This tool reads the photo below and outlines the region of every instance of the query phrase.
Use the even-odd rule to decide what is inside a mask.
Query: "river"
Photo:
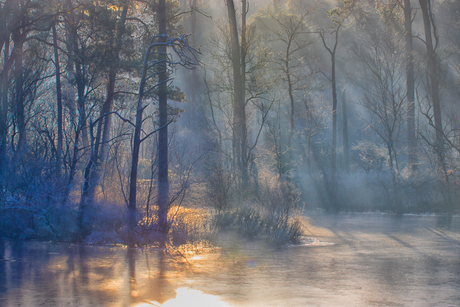
[[[460,217],[375,214],[340,214],[306,213],[306,231],[309,237],[302,245],[276,248],[257,241],[247,241],[230,234],[220,235],[217,247],[204,244],[164,250],[148,248],[128,249],[122,246],[100,247],[38,242],[0,241],[0,306],[161,306],[165,307],[192,306],[432,306],[460,306]]]

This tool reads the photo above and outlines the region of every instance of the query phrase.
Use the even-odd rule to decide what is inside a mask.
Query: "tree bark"
[[[79,50],[77,36],[76,38],[76,29],[73,29],[72,25],[72,31],[75,31],[75,33],[70,33],[73,40],[73,46],[74,46],[73,50],[74,60],[73,58],[75,73],[75,79],[77,87],[77,105],[78,111],[82,121],[82,129],[81,133],[82,143],[84,147],[88,147],[89,143],[87,123],[87,118],[85,104],[85,95],[86,85],[85,78],[82,67],[82,64],[80,63],[81,59],[79,59],[78,50]]]
[[[2,71],[0,75],[1,77],[1,82],[0,111],[0,188],[4,189],[6,185],[7,153],[7,134],[8,126],[7,128],[8,108],[8,81],[9,71],[11,67],[11,62],[9,58],[9,39],[6,39],[4,46],[4,66]]]
[[[245,152],[246,138],[245,105],[243,93],[243,87],[242,64],[240,50],[239,39],[237,29],[237,25],[235,8],[233,0],[227,0],[227,4],[232,50],[231,49],[233,74],[233,151],[234,169],[238,168],[239,170],[242,183],[247,182],[247,169],[243,162],[247,158],[243,155]]]
[[[191,85],[191,89],[190,101],[192,105],[191,111],[192,113],[191,115],[194,121],[196,118],[198,107],[197,100],[196,98],[197,94],[198,82],[197,69],[191,69],[191,79],[190,81]],[[196,12],[197,0],[190,0],[190,6],[192,11],[190,20],[191,38],[191,43],[194,48],[196,45],[197,14]]]
[[[164,235],[164,240],[169,232],[169,225],[167,216],[169,209],[169,178],[168,174],[169,170],[168,163],[168,129],[167,125],[168,117],[167,90],[167,81],[168,77],[167,70],[167,52],[166,44],[162,44],[158,49],[159,55],[160,67],[158,96],[159,102],[159,126],[163,128],[159,131],[158,140],[158,197],[157,201],[158,205],[158,225],[160,233]],[[158,10],[159,22],[159,33],[162,37],[159,42],[165,42],[167,33],[166,10],[165,0],[159,0]]]
[[[331,162],[332,176],[334,176],[336,171],[336,163],[337,141],[337,101],[336,78],[336,69],[335,52],[337,44],[337,35],[336,38],[336,43],[334,49],[332,54],[331,52],[331,60],[332,66],[331,71],[332,93],[332,150],[332,157]]]
[[[443,129],[442,121],[440,97],[439,89],[438,68],[437,58],[432,37],[432,30],[431,7],[430,0],[419,0],[421,7],[425,33],[425,40],[427,51],[427,66],[430,84],[429,85],[430,94],[433,106],[436,141],[436,148],[435,148],[438,158],[438,162],[445,180],[447,182],[448,180],[445,159],[445,155]]]
[[[89,126],[91,151],[89,160],[85,168],[83,186],[78,213],[78,222],[80,235],[80,239],[83,239],[91,233],[92,226],[89,220],[90,218],[88,210],[92,205],[94,197],[96,185],[96,171],[98,167],[98,163],[99,149],[102,132],[102,119],[99,119],[97,127],[97,133],[95,138],[93,135],[93,123]]]
[[[343,141],[344,159],[344,169],[347,174],[350,170],[349,148],[348,131],[348,117],[347,110],[346,93],[346,89],[344,89],[342,93],[342,114],[343,122],[342,137]]]
[[[240,169],[242,182],[242,187],[247,187],[249,182],[248,170],[249,158],[247,151],[247,130],[245,102],[246,92],[246,56],[248,47],[247,36],[247,13],[248,9],[247,4],[247,0],[242,0],[242,13],[241,48],[241,97],[239,103],[239,120],[241,127],[241,157],[242,157]]]
[[[83,57],[79,46],[77,28],[79,22],[72,7],[73,7],[71,0],[66,0],[66,9],[69,10],[68,21],[66,24],[67,37],[68,43],[67,43],[69,63],[68,62],[67,73],[71,81],[74,77],[77,90],[77,101],[76,105],[78,110],[79,118],[81,122],[81,131],[80,135],[83,147],[89,147],[89,141],[87,123],[87,118],[85,104],[86,81],[82,66]]]
[[[25,150],[27,137],[26,136],[25,105],[25,100],[23,88],[24,84],[23,72],[23,47],[27,35],[24,31],[23,24],[25,21],[23,20],[18,28],[12,32],[12,38],[14,45],[12,53],[12,56],[14,60],[14,80],[15,84],[14,93],[14,111],[16,119],[18,131],[18,142],[16,148],[16,154],[15,159],[17,160],[24,150]]]
[[[412,38],[412,18],[410,0],[404,0],[405,33],[406,62],[406,72],[407,104],[407,125],[408,159],[409,168],[413,171],[415,171],[417,167],[417,146],[416,142],[415,119],[415,106],[414,102],[415,98],[414,91],[415,85]]]
[[[111,112],[115,95],[115,90],[116,78],[120,68],[119,66],[121,47],[122,49],[122,42],[129,4],[123,4],[122,13],[120,18],[117,24],[117,29],[115,41],[115,51],[113,61],[114,63],[110,66],[109,73],[107,88],[106,100],[104,104],[106,109],[104,114]],[[101,159],[106,161],[108,142],[110,138],[111,119],[111,115],[104,116],[104,125],[101,148]]]
[[[324,46],[329,53],[331,58],[331,78],[330,78],[332,90],[332,138],[331,169],[332,177],[334,181],[336,170],[336,160],[337,138],[337,101],[336,78],[336,52],[338,44],[338,35],[340,28],[342,24],[337,26],[335,32],[335,40],[333,48],[331,49],[328,47],[325,39],[324,33],[320,33],[321,38]]]
[[[137,179],[138,167],[140,144],[140,136],[142,124],[142,117],[143,109],[142,100],[144,83],[142,78],[139,92],[138,101],[136,113],[136,119],[134,135],[133,140],[133,145],[131,166],[129,187],[128,210],[128,227],[129,235],[128,246],[133,247],[135,242],[133,237],[134,229],[137,225],[136,215],[137,211],[136,195],[137,189]],[[144,70],[147,62],[147,55],[144,62]],[[145,76],[145,72],[143,71],[143,79]]]
[[[54,53],[55,71],[56,73],[55,77],[56,81],[56,89],[57,115],[57,133],[58,137],[57,144],[57,169],[58,175],[60,172],[60,167],[62,154],[63,144],[63,114],[62,99],[61,82],[60,65],[58,48],[57,37],[56,26],[54,23],[52,28],[53,38],[53,45]]]
[[[93,139],[92,131],[93,127],[90,127],[91,137],[90,143],[91,147],[91,155],[85,170],[83,189],[80,202],[79,215],[79,219],[80,229],[83,237],[89,234],[90,229],[85,225],[87,218],[86,216],[89,206],[90,208],[96,195],[96,191],[100,180],[100,170],[99,165],[101,161],[105,160],[106,150],[110,132],[110,119],[108,113],[112,110],[116,77],[119,68],[118,65],[119,56],[121,45],[122,29],[126,20],[128,5],[124,5],[121,17],[119,22],[115,40],[115,51],[113,60],[115,63],[110,67],[109,72],[106,99],[99,113],[96,137]]]
[[[292,170],[293,165],[293,154],[292,141],[294,134],[294,117],[295,111],[294,106],[295,106],[294,102],[294,98],[289,64],[290,60],[289,56],[290,52],[290,44],[288,44],[286,52],[285,64],[285,68],[288,85],[288,94],[290,102],[290,130],[288,138],[289,165],[287,169]],[[290,177],[289,175],[288,178]]]

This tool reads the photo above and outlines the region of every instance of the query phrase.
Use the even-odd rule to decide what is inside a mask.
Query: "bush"
[[[275,245],[296,244],[300,242],[300,238],[302,234],[301,223],[298,217],[296,218],[273,214],[269,214],[266,210],[262,210],[255,207],[242,207],[223,212],[214,217],[214,224],[218,230],[234,230],[243,235],[250,238],[262,238]]]

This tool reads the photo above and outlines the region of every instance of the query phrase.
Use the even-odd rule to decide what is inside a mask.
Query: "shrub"
[[[214,224],[218,230],[234,230],[243,235],[250,238],[262,238],[275,245],[294,244],[299,243],[302,234],[301,223],[298,217],[288,217],[274,214],[270,214],[265,210],[252,206],[254,207],[241,207],[226,211],[219,214],[214,217]]]

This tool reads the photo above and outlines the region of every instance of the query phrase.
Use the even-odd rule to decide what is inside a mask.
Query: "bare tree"
[[[408,151],[408,163],[411,170],[415,170],[417,165],[417,143],[416,138],[415,115],[415,85],[414,62],[413,55],[412,32],[412,13],[410,0],[404,0],[404,24],[405,34],[404,32],[405,40],[406,64],[407,107],[407,117]]]
[[[312,12],[295,5],[294,5],[287,10],[278,8],[276,12],[270,10],[266,13],[259,15],[257,18],[262,25],[269,31],[269,38],[274,44],[281,43],[284,50],[277,55],[279,67],[284,74],[283,80],[286,84],[289,101],[289,121],[290,127],[287,144],[287,149],[289,157],[289,169],[293,169],[294,162],[292,141],[295,133],[295,128],[296,100],[295,96],[296,92],[306,88],[310,79],[316,72],[309,67],[307,60],[304,55],[307,47],[315,42],[315,38],[309,37],[309,31],[306,22],[307,18]],[[289,176],[293,175],[288,172]]]
[[[419,0],[421,8],[423,20],[425,36],[425,41],[427,53],[427,67],[429,82],[429,92],[433,109],[434,124],[436,140],[435,149],[437,155],[440,168],[445,181],[448,182],[447,168],[445,158],[445,153],[441,107],[439,84],[439,61],[436,53],[437,43],[437,37],[436,26],[434,22],[434,17],[431,8],[431,0]],[[433,35],[435,39],[433,43]]]
[[[342,92],[342,126],[343,124],[342,135],[343,146],[344,156],[344,168],[347,173],[350,171],[350,164],[349,149],[348,128],[348,114],[347,107],[346,92],[346,88],[344,88]]]
[[[247,166],[244,161],[245,161],[247,141],[247,132],[245,107],[244,84],[245,76],[244,78],[245,70],[243,73],[243,62],[245,51],[242,47],[246,45],[246,42],[242,35],[242,43],[240,47],[239,39],[235,6],[233,0],[227,0],[227,8],[231,41],[231,54],[233,73],[233,122],[232,126],[233,130],[233,153],[234,167],[239,169],[243,187],[247,186],[248,179]],[[247,10],[245,5],[247,1],[243,1],[242,15],[244,23],[245,21]],[[247,29],[245,24],[242,27],[242,31]]]
[[[400,55],[403,54],[399,48],[399,42],[395,40],[390,31],[382,30],[369,33],[369,39],[352,49],[363,66],[364,73],[355,82],[362,90],[364,98],[359,103],[366,108],[368,115],[363,117],[367,124],[367,128],[371,129],[379,138],[385,147],[387,152],[387,163],[390,170],[394,189],[397,189],[397,178],[399,173],[398,156],[398,144],[404,121],[406,102],[406,94],[404,88],[403,72],[405,63],[403,59]]]
[[[333,177],[336,171],[337,136],[337,102],[336,59],[336,55],[339,39],[339,33],[346,20],[351,14],[356,3],[356,0],[343,0],[343,7],[338,7],[330,10],[328,14],[333,23],[332,28],[332,47],[328,41],[328,37],[325,29],[321,30],[319,34],[324,47],[330,55],[331,61],[331,71],[330,76],[327,77],[331,83],[332,95],[332,157],[331,164]]]
[[[165,33],[153,37],[144,57],[143,71],[141,76],[136,113],[136,121],[134,125],[134,131],[129,190],[128,205],[129,215],[128,220],[128,224],[131,234],[137,224],[136,217],[137,206],[136,202],[137,180],[137,175],[140,144],[156,132],[162,133],[167,135],[160,135],[158,145],[158,161],[159,165],[158,182],[158,231],[163,235],[165,240],[169,231],[168,214],[170,203],[169,197],[168,162],[167,156],[168,150],[168,139],[167,130],[168,126],[174,119],[174,117],[168,120],[167,97],[167,92],[168,84],[172,79],[170,75],[174,66],[179,65],[190,68],[195,64],[192,61],[194,50],[189,46],[186,36],[174,37],[171,38]],[[159,107],[160,127],[148,133],[142,132],[143,112],[146,106],[143,104],[143,100],[147,94],[156,89],[159,97]],[[166,52],[168,47],[172,49],[178,60],[174,61]],[[128,244],[134,244],[132,236]],[[160,104],[162,99],[166,106]],[[161,109],[166,107],[166,111]]]

